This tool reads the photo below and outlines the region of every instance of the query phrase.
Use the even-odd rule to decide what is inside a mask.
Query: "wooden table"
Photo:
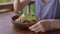
[[[43,32],[37,33],[33,32],[29,30],[22,30],[15,27],[13,25],[11,22],[11,17],[16,14],[12,13],[14,12],[7,12],[5,13],[1,13],[0,16],[0,34],[60,34],[60,30],[49,31],[47,32],[41,33]]]

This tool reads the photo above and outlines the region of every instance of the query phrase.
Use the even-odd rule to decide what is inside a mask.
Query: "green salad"
[[[30,21],[35,20],[36,22],[37,17],[33,15],[25,15],[20,21],[22,24],[25,20]]]

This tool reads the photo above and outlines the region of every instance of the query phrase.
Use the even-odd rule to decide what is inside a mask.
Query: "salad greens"
[[[26,20],[31,21],[32,20],[36,20],[38,18],[36,16],[32,15],[26,15],[19,21],[22,23]]]

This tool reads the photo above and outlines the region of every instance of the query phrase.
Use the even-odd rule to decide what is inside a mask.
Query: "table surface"
[[[42,33],[43,32],[37,33],[33,32],[29,30],[22,30],[15,27],[13,25],[11,22],[11,17],[16,14],[12,12],[7,12],[5,13],[0,13],[0,34],[60,34],[60,30],[49,31]]]

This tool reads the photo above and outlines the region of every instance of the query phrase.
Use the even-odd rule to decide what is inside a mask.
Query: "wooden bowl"
[[[14,25],[15,26],[18,28],[24,29],[27,30],[28,28],[29,27],[35,24],[36,23],[16,23],[15,20],[19,18],[19,15],[16,15],[12,17],[12,22]]]

